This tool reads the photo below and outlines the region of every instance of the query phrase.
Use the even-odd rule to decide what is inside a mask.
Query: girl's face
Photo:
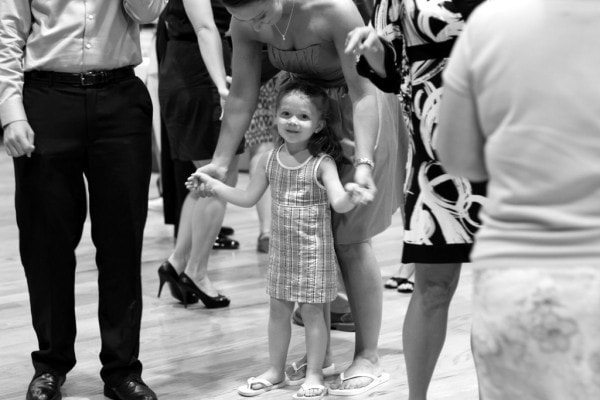
[[[280,19],[282,15],[282,7],[281,0],[258,0],[233,8],[229,7],[227,8],[234,18],[243,21],[251,23],[252,26],[255,31],[259,31],[265,27],[276,24]]]
[[[296,92],[292,92],[283,96],[277,109],[276,122],[279,135],[283,138],[286,143],[294,144],[307,145],[310,138],[314,133],[320,130],[324,127],[325,123],[320,112],[310,98],[305,95]]]

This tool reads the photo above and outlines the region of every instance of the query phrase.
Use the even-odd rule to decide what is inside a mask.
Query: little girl
[[[293,398],[321,399],[326,393],[322,371],[330,331],[325,317],[329,315],[328,305],[336,296],[336,279],[337,263],[332,237],[330,204],[337,213],[349,212],[356,204],[369,202],[373,199],[355,183],[341,184],[335,161],[341,159],[341,146],[325,124],[330,103],[327,94],[320,88],[307,82],[292,81],[281,88],[276,101],[276,125],[280,138],[278,147],[264,155],[246,190],[231,187],[203,173],[194,173],[187,182],[192,191],[202,184],[206,185],[205,189],[222,199],[242,207],[251,207],[259,200],[270,183],[272,202],[272,225],[267,292],[270,296],[269,339],[270,368],[259,376],[248,379],[247,384],[238,388],[238,393],[243,396],[255,396],[286,385],[285,366],[291,334],[290,318],[296,301],[298,301],[305,327],[307,355],[307,369],[305,382]]]

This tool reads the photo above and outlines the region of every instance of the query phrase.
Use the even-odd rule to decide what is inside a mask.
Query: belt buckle
[[[100,71],[101,72],[87,71],[89,72],[84,72],[80,74],[80,80],[81,86],[92,86],[105,81],[106,76]]]

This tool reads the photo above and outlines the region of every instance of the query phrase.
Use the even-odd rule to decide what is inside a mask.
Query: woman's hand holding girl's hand
[[[361,188],[365,192],[365,196],[369,199],[367,202],[373,201],[377,191],[372,175],[372,170],[371,166],[365,164],[361,164],[356,167],[354,176],[354,180]]]
[[[353,182],[349,182],[343,187],[350,195],[350,200],[354,205],[361,204],[366,204],[373,201],[374,197],[372,193],[359,185],[359,184]]]

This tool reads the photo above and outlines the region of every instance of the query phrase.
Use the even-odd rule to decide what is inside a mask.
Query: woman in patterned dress
[[[466,16],[480,1],[408,0],[380,0],[376,5],[371,27],[357,29],[349,35],[346,50],[362,56],[357,66],[359,73],[367,77],[383,91],[399,93],[403,104],[404,115],[410,135],[408,171],[406,183],[405,226],[402,262],[415,264],[415,287],[407,312],[403,328],[403,343],[408,379],[410,400],[425,400],[431,378],[445,339],[449,305],[458,283],[462,263],[468,262],[474,234],[480,224],[477,214],[484,199],[485,183],[476,183],[447,174],[438,160],[435,146],[438,127],[439,102],[443,91],[442,76],[451,48],[463,28]]]
[[[291,316],[295,302],[299,303],[307,335],[307,369],[305,382],[297,394],[298,398],[320,398],[328,392],[324,385],[322,369],[329,340],[328,318],[329,314],[328,305],[336,296],[336,276],[337,266],[331,222],[331,206],[336,212],[343,213],[351,210],[362,200],[368,200],[369,194],[355,183],[341,184],[335,161],[341,159],[341,147],[325,123],[329,108],[328,94],[317,86],[301,81],[293,81],[283,86],[277,98],[276,122],[281,144],[261,158],[258,170],[245,190],[233,188],[200,172],[193,174],[191,187],[198,187],[199,182],[203,183],[220,198],[239,206],[251,207],[262,196],[270,184],[272,201],[272,238],[268,274],[267,292],[270,296],[269,342],[270,368],[238,389],[239,395],[252,396],[286,385],[285,366],[291,331]]]

